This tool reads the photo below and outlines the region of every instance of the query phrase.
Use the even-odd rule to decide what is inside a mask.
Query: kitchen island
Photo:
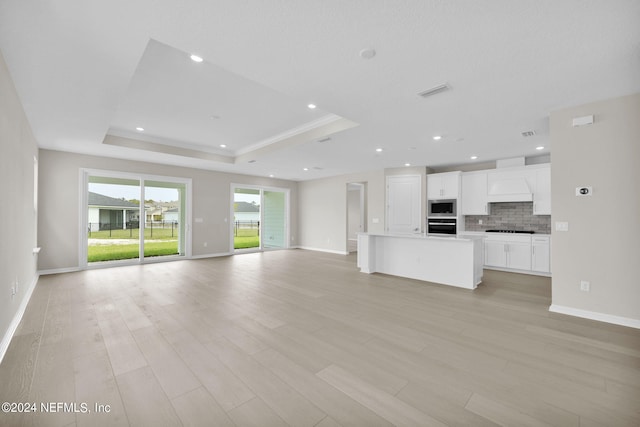
[[[484,259],[484,251],[482,239],[471,236],[463,238],[426,236],[421,234],[410,234],[406,235],[358,233],[358,242],[357,265],[363,273],[382,273],[442,284],[470,289],[475,289],[482,280]]]

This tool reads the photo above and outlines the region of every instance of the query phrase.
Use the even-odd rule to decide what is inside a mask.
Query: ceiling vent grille
[[[525,131],[521,132],[522,137],[526,137],[525,138],[534,136],[536,134],[535,131],[531,130],[527,131]]]
[[[451,87],[448,83],[446,83],[431,88],[424,91],[418,93],[418,96],[425,98],[429,97],[434,95],[448,90],[452,88]]]

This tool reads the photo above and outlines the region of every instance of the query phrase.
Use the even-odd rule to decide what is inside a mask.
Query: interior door
[[[422,230],[421,207],[421,177],[418,175],[404,175],[402,176],[391,176],[387,177],[387,217],[386,230],[390,233],[396,233],[407,234],[418,233]]]

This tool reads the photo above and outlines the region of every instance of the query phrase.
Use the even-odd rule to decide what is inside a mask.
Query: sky
[[[140,200],[140,188],[136,186],[119,185],[115,184],[89,183],[89,191],[103,195],[119,199],[123,197],[127,200],[135,199]],[[158,202],[165,202],[178,201],[179,197],[176,189],[145,187],[145,199],[147,200],[152,199]]]
[[[140,190],[138,186],[113,184],[93,183],[89,182],[89,191],[111,197],[119,199],[123,197],[127,200],[136,199],[140,199]],[[178,191],[175,189],[149,187],[145,187],[145,200],[152,199],[157,202],[169,202],[178,200]],[[256,194],[248,194],[236,193],[234,199],[236,201],[254,202],[260,205],[260,196]]]

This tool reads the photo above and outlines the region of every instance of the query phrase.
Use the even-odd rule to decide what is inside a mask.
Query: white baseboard
[[[57,274],[75,272],[81,271],[82,270],[78,267],[70,267],[66,268],[60,268],[54,269],[40,270],[38,271],[38,275],[44,275]]]
[[[633,328],[640,329],[640,320],[590,311],[552,304],[549,308],[550,313],[551,312],[579,317],[604,322]]]
[[[322,252],[335,254],[342,255],[348,255],[349,253],[345,251],[339,251],[326,249],[318,248],[303,246],[297,246],[298,249],[308,250]]]
[[[483,266],[483,269],[499,271],[515,273],[522,274],[532,275],[546,277],[552,277],[552,273],[548,273],[529,270],[523,270],[515,269],[503,268],[492,266]]]
[[[217,253],[207,254],[197,255],[193,255],[188,259],[197,259],[210,258],[228,256],[232,255],[234,254],[230,252],[227,252],[223,253]]]
[[[11,341],[21,321],[36,285],[40,275],[36,273],[36,274],[28,288],[13,319],[0,343],[0,363],[1,363],[9,347]]]

